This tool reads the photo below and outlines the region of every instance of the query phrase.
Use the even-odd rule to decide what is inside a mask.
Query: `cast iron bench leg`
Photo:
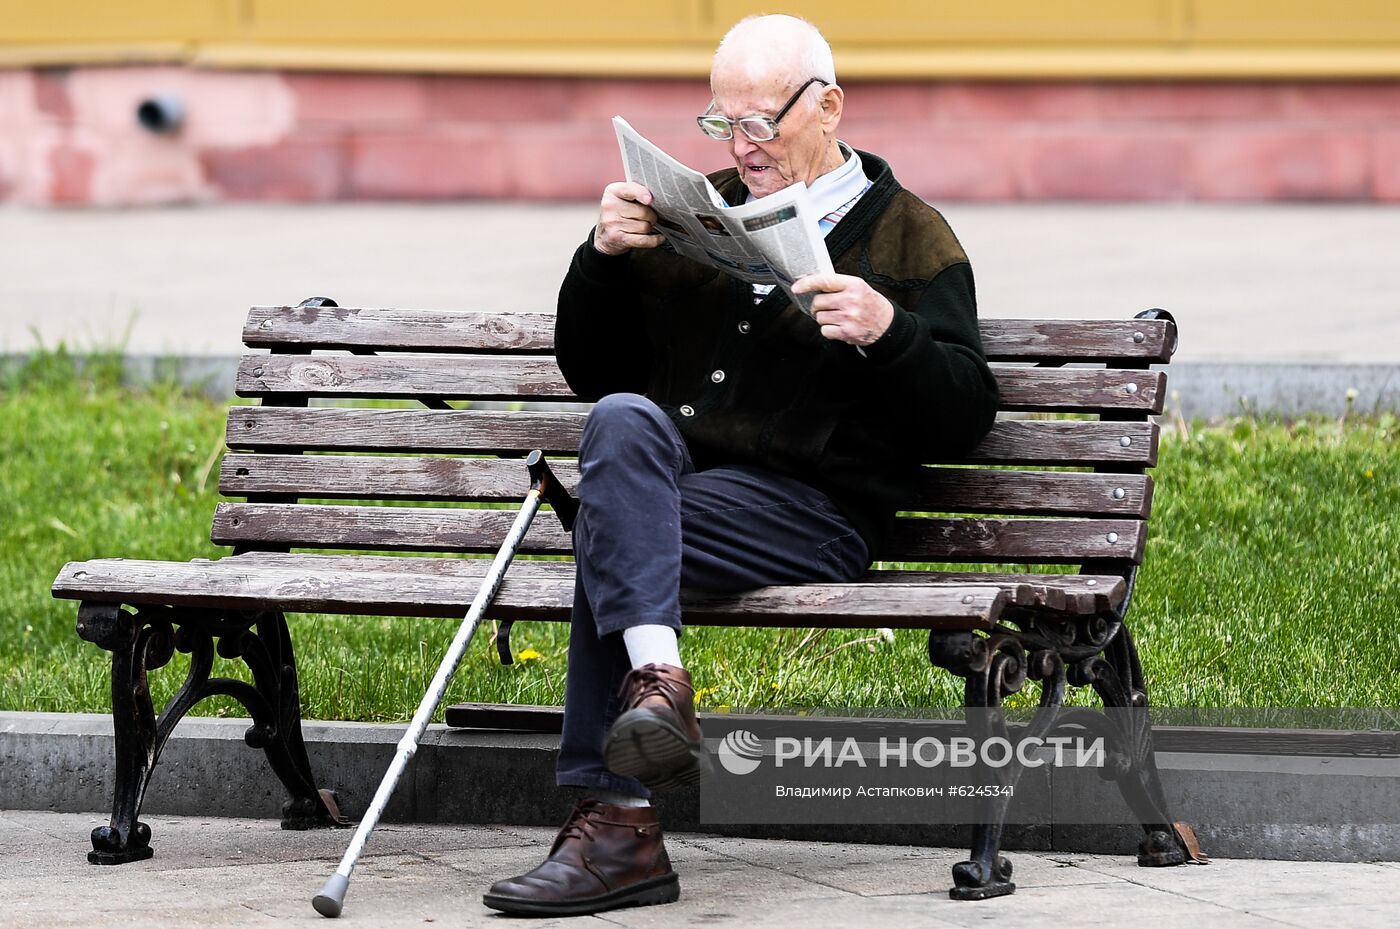
[[[151,858],[150,828],[138,818],[155,764],[172,730],[194,704],[211,695],[227,695],[243,704],[254,720],[244,739],[251,747],[262,748],[291,797],[283,808],[283,828],[303,829],[336,822],[315,786],[301,733],[297,676],[285,620],[281,613],[233,614],[202,610],[176,611],[166,607],[144,606],[132,615],[116,604],[85,602],[79,606],[78,632],[81,637],[112,653],[112,696],[116,765],[111,824],[94,829],[88,860],[95,864],[118,864]],[[187,679],[156,717],[151,699],[146,673],[164,667],[178,651],[191,655]],[[226,659],[240,658],[249,666],[255,683],[210,676],[215,652]]]
[[[1115,734],[1119,753],[1113,775],[1122,795],[1146,834],[1139,846],[1138,864],[1147,867],[1163,867],[1184,864],[1188,857],[1173,825],[1155,761],[1148,696],[1138,653],[1127,626],[1122,625],[1101,659],[1085,665],[1085,682],[1092,685],[1102,701]]]
[[[967,632],[933,632],[929,636],[929,656],[932,663],[965,678],[965,701],[974,735],[983,745],[990,736],[1008,737],[1001,706],[1002,697],[1019,691],[1027,679],[1028,664],[1024,649],[1014,637],[1003,635],[980,636]],[[1016,885],[1011,882],[1012,863],[999,853],[1010,796],[1004,792],[982,798],[980,822],[974,826],[969,860],[958,863],[952,870],[954,885],[950,890],[951,898],[966,900],[984,899],[1013,893]],[[1015,774],[1006,767],[978,771],[991,784],[1004,788],[1014,783]]]

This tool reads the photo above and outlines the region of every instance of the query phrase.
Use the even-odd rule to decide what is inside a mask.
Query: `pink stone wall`
[[[173,66],[0,71],[0,200],[41,205],[135,205],[214,201],[474,198],[593,199],[621,170],[608,117],[618,113],[681,160],[707,171],[725,165],[725,147],[702,138],[689,118],[709,102],[705,82],[462,76],[210,71]],[[1045,82],[848,83],[843,139],[888,156],[905,185],[931,200],[1334,200],[1400,202],[1400,82]],[[183,98],[189,117],[180,133],[158,137],[138,127],[133,113],[142,98],[169,93]]]

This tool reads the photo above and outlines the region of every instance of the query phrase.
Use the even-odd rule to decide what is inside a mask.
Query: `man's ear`
[[[820,100],[820,119],[825,132],[834,133],[843,113],[844,99],[844,92],[840,86],[833,84],[823,88]]]

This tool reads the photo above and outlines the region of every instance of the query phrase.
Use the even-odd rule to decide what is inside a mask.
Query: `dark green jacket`
[[[815,321],[796,308],[779,288],[755,306],[749,285],[676,254],[667,246],[610,257],[598,253],[589,239],[578,248],[560,291],[556,329],[556,359],[572,390],[593,400],[614,392],[644,393],[670,415],[684,436],[697,469],[736,463],[759,464],[800,478],[826,492],[858,530],[877,559],[897,509],[909,507],[919,461],[957,456],[980,440],[994,419],[999,393],[981,349],[971,268],[959,243],[940,214],[900,186],[882,158],[859,153],[873,185],[825,239],[837,272],[862,277],[896,306],[892,326],[861,356],[853,346],[823,338]],[[735,169],[710,176],[728,203],[743,199]]]

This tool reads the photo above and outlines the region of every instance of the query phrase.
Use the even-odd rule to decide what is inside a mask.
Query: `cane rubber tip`
[[[329,918],[336,918],[341,914],[345,895],[348,888],[348,877],[337,873],[329,878],[318,895],[313,898],[313,906],[320,915]]]

